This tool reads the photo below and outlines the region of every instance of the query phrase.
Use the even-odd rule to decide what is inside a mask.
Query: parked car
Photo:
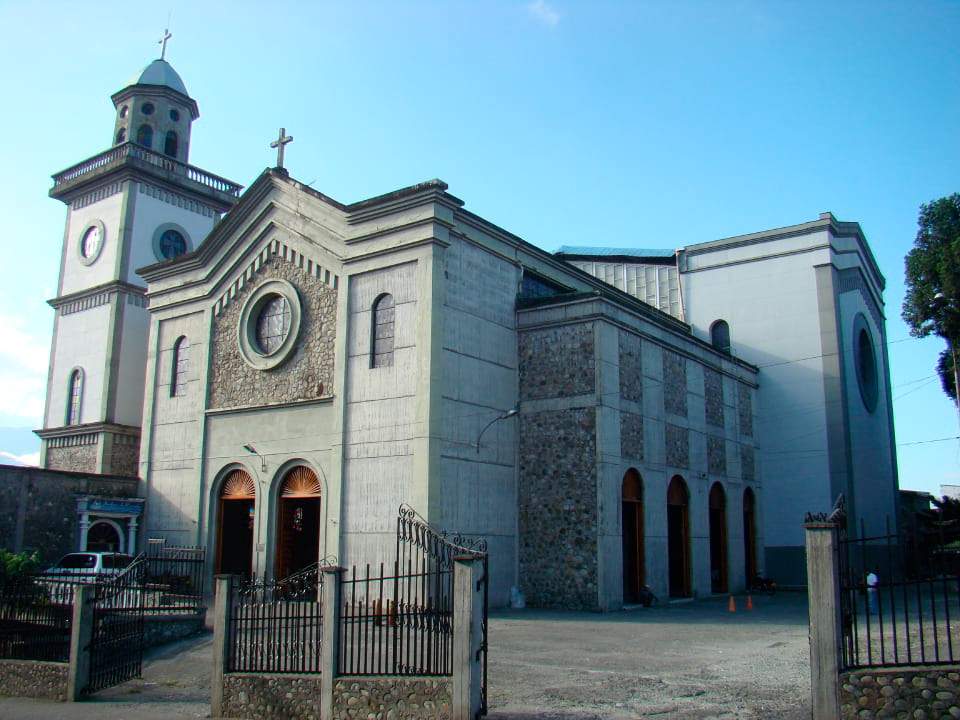
[[[57,564],[44,571],[44,585],[48,588],[51,601],[60,604],[71,604],[73,600],[73,589],[77,584],[90,583],[105,579],[118,574],[135,560],[131,555],[111,552],[78,552],[65,555]]]

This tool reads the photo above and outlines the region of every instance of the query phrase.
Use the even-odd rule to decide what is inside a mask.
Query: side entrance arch
[[[757,567],[756,542],[755,494],[751,488],[746,488],[743,497],[743,521],[744,553],[747,588],[751,586],[758,573]]]
[[[124,552],[123,538],[121,534],[114,523],[103,520],[99,520],[92,523],[87,533],[85,549],[91,552]]]
[[[218,505],[216,573],[252,576],[252,563],[256,497],[255,484],[251,476],[243,470],[238,469],[230,472],[224,480],[220,492]]]
[[[631,468],[625,473],[622,484],[622,540],[623,562],[623,603],[628,604],[641,603],[641,589],[645,584],[643,492],[641,477],[636,469]]]
[[[711,592],[716,593],[726,593],[728,589],[727,532],[726,513],[726,497],[722,485],[716,481],[711,488],[709,496],[710,565],[711,569]]]
[[[667,521],[669,572],[669,593],[671,597],[687,597],[691,596],[690,571],[689,494],[684,479],[678,475],[673,477],[668,488],[667,499]]]
[[[293,468],[285,475],[278,495],[276,525],[276,556],[274,572],[277,579],[282,579],[317,562],[319,558],[321,486],[315,473],[308,467],[298,466]]]

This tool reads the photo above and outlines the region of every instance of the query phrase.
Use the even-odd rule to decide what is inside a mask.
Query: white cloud
[[[6,451],[0,451],[0,460],[11,461],[13,465],[38,466],[40,458],[40,452],[38,451],[21,455],[17,455]],[[11,464],[11,462],[7,462],[6,464]]]
[[[545,0],[535,0],[526,6],[528,12],[533,19],[549,27],[555,27],[559,24],[561,17],[560,13],[551,5]]]
[[[28,420],[38,425],[42,417],[47,370],[49,360],[47,339],[34,336],[27,331],[25,320],[0,313],[0,336],[5,340],[0,345],[0,415]]]

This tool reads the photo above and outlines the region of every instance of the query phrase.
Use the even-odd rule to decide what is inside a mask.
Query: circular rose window
[[[867,321],[862,314],[857,314],[854,323],[854,361],[859,389],[864,405],[869,412],[873,412],[876,408],[879,394],[877,361],[874,344]]]
[[[292,284],[283,280],[266,280],[254,290],[244,304],[240,316],[237,329],[238,345],[242,356],[249,365],[261,370],[268,370],[283,363],[295,350],[302,310],[298,293]]]

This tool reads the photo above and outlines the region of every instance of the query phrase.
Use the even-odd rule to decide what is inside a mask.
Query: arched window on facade
[[[711,589],[713,593],[726,593],[728,588],[727,541],[726,506],[726,495],[723,487],[719,482],[715,482],[711,488],[709,495],[710,566],[711,570]]]
[[[372,308],[371,347],[371,368],[391,366],[394,364],[394,341],[395,319],[395,306],[393,297],[389,293],[378,296]]]
[[[185,336],[181,336],[175,343],[173,351],[171,369],[170,397],[181,397],[186,395],[186,385],[188,365],[189,349],[189,342]]]
[[[164,153],[169,156],[174,158],[177,156],[178,148],[178,138],[177,133],[171,130],[166,133],[164,145]]]
[[[83,373],[81,369],[77,368],[72,371],[68,385],[68,391],[66,421],[66,425],[75,425],[80,424],[81,418],[81,407],[83,388]]]
[[[743,495],[743,528],[744,548],[745,570],[747,586],[750,587],[758,573],[756,546],[756,518],[755,514],[756,500],[753,490],[747,487]]]
[[[120,128],[117,133],[116,138],[115,144],[121,144],[126,142],[126,128]]]
[[[710,330],[711,338],[711,343],[714,347],[722,352],[727,353],[731,353],[731,346],[729,326],[727,322],[723,320],[718,320],[713,323]]]
[[[691,564],[690,551],[689,507],[689,494],[685,481],[679,475],[673,477],[668,487],[667,498],[668,563],[669,593],[671,597],[687,597],[691,596],[690,573]]]
[[[644,534],[643,487],[641,476],[636,469],[631,468],[625,473],[622,483],[622,540],[623,562],[623,599],[625,604],[635,604],[643,601],[645,579]]]
[[[148,124],[144,124],[139,127],[137,134],[137,143],[148,148],[152,148],[153,128]]]

